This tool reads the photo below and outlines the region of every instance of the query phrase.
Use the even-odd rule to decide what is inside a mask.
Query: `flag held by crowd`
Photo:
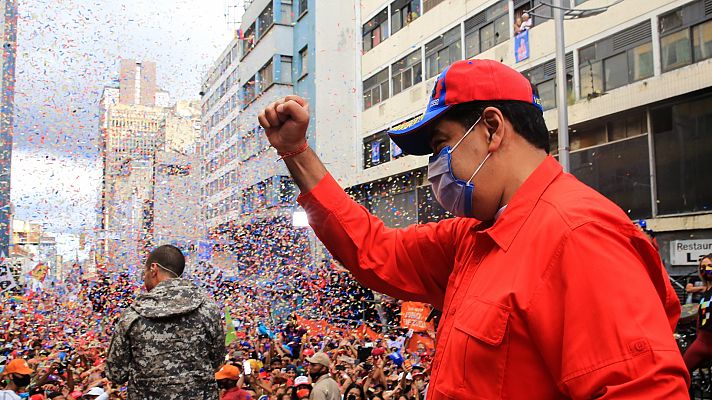
[[[422,332],[434,329],[433,323],[426,321],[431,310],[430,306],[426,304],[417,302],[403,302],[401,309],[401,328],[411,329],[415,332]]]

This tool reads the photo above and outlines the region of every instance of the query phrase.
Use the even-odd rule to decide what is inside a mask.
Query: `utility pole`
[[[563,4],[564,0],[554,0],[556,6],[553,10],[555,26],[556,60],[556,81],[557,89],[556,93],[558,124],[558,149],[559,161],[563,168],[564,172],[570,172],[570,151],[568,129],[568,112],[566,72],[565,47],[564,26],[564,11]]]
[[[556,65],[556,97],[558,121],[558,155],[559,161],[563,168],[564,172],[570,172],[570,151],[568,125],[568,107],[565,50],[564,19],[579,19],[599,15],[624,0],[616,0],[607,6],[590,9],[581,9],[571,8],[565,5],[570,4],[570,0],[553,0],[552,5],[543,1],[527,12],[531,15],[545,19],[552,19],[549,15],[536,14],[536,10],[541,7],[550,7],[553,11],[553,18],[555,23]]]

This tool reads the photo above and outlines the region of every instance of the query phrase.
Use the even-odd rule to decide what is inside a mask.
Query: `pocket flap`
[[[496,346],[500,344],[505,334],[510,313],[509,308],[500,304],[486,301],[475,297],[471,301],[463,303],[462,314],[458,315],[454,325],[455,328],[490,345]]]

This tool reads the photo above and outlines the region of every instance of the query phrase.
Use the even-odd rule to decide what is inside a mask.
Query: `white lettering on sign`
[[[701,239],[697,240],[676,240],[670,242],[670,265],[698,265],[700,258],[708,254],[712,253],[712,239]]]

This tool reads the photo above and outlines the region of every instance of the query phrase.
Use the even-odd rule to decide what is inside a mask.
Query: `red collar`
[[[498,246],[506,252],[522,226],[529,216],[543,194],[552,182],[563,173],[562,167],[555,158],[549,155],[545,159],[532,173],[515,193],[508,204],[506,209],[499,217],[492,226],[485,229],[481,232],[488,234]]]

